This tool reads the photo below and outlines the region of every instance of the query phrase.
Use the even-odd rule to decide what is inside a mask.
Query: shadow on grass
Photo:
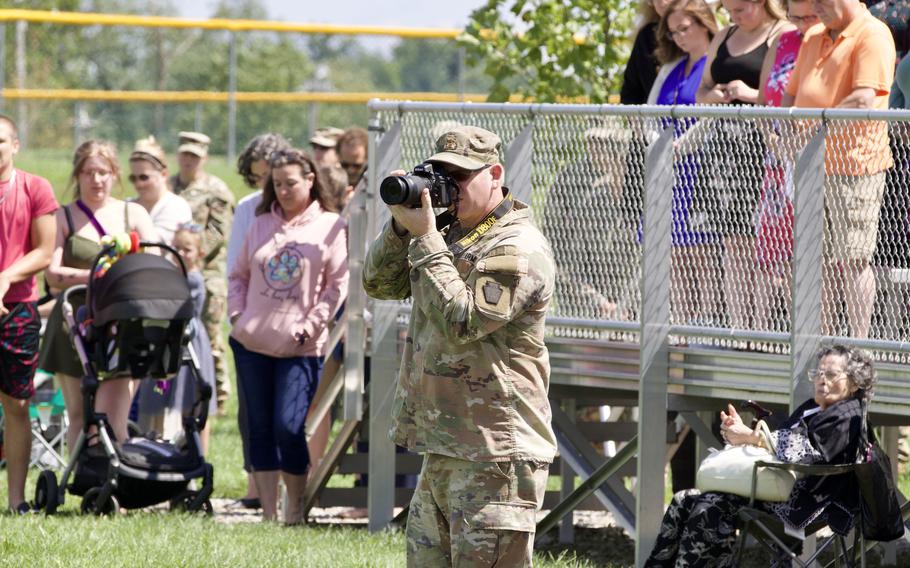
[[[561,565],[568,561],[575,566],[599,566],[622,567],[634,565],[634,543],[623,530],[617,527],[596,528],[574,527],[574,543],[560,543],[557,528],[539,537],[535,545],[535,552],[539,557]]]

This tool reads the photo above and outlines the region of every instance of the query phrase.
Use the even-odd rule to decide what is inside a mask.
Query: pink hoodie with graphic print
[[[250,227],[229,277],[228,314],[239,314],[230,334],[248,350],[275,357],[322,356],[328,335],[327,326],[346,296],[348,281],[346,223],[338,214],[324,210],[316,200],[308,208],[287,222],[276,202],[270,212],[257,216]],[[295,339],[295,333],[307,331],[310,339],[301,346]]]

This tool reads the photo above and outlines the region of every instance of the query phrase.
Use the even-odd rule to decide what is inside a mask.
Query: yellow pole
[[[98,25],[109,26],[161,27],[168,28],[191,28],[208,30],[292,32],[310,34],[391,36],[403,38],[428,38],[451,39],[458,37],[462,30],[449,28],[397,27],[387,26],[343,25],[312,23],[299,23],[259,20],[221,19],[217,18],[205,20],[143,15],[66,12],[53,12],[37,10],[11,9],[1,9],[0,14],[0,21],[26,21],[35,23],[81,25],[90,26]]]

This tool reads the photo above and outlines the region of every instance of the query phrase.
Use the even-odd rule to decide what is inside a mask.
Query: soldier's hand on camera
[[[412,208],[401,205],[396,205],[388,207],[395,221],[400,227],[405,229],[414,237],[420,237],[432,231],[436,231],[436,224],[434,211],[432,207],[430,195],[428,188],[421,191],[421,208]]]

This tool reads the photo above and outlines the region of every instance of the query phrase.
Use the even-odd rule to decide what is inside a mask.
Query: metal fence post
[[[464,47],[459,47],[458,51],[457,60],[458,93],[458,97],[459,101],[463,101],[464,99],[466,84],[466,51]]]
[[[395,502],[395,447],[388,435],[391,424],[391,414],[398,372],[401,362],[398,346],[399,327],[397,322],[402,303],[395,301],[373,301],[372,306],[372,338],[369,401],[369,476],[368,493],[369,529],[372,533],[383,529],[392,521]],[[374,221],[387,214],[387,209],[376,197],[375,191],[385,173],[399,167],[401,160],[401,128],[399,122],[383,134],[379,145],[379,121],[374,117],[371,127],[374,133],[370,138],[372,146],[369,150],[369,184],[372,207],[372,217]],[[367,224],[378,231],[378,225]],[[370,239],[376,235],[374,231],[369,234]]]
[[[668,338],[670,323],[670,303],[671,205],[673,181],[673,128],[663,130],[645,157],[645,174],[641,280],[642,305],[641,309],[640,368],[637,477],[635,555],[636,566],[643,565],[656,539],[664,509],[666,428],[654,428],[654,421],[664,422],[668,407],[667,392],[669,359]]]
[[[228,97],[228,126],[227,157],[228,163],[233,163],[236,158],[236,125],[237,103],[236,99],[237,83],[237,60],[236,33],[230,30],[229,35],[229,74]]]
[[[791,377],[792,383],[790,405],[792,410],[812,395],[812,386],[802,378],[814,364],[814,355],[818,348],[821,334],[822,287],[824,229],[824,162],[826,129],[824,124],[810,140],[797,159],[794,172],[794,245],[792,265]]]
[[[203,111],[201,103],[197,102],[194,108],[194,130],[197,132],[203,132]]]
[[[561,478],[560,495],[560,502],[566,500],[574,490],[576,477],[575,473],[568,461],[563,458],[560,463],[559,474]],[[574,527],[574,510],[567,513],[560,522],[559,533],[559,543],[573,543],[575,534]],[[576,417],[577,407],[575,399],[564,399],[562,402],[562,408],[567,415],[574,420]]]
[[[83,123],[82,117],[83,113],[83,105],[82,101],[76,101],[74,104],[74,118],[73,122],[74,130],[73,134],[74,138],[74,146],[79,146],[84,138],[83,129],[82,131]]]
[[[5,111],[5,99],[3,95],[3,92],[6,86],[6,35],[7,25],[5,22],[0,25],[0,112]]]
[[[27,67],[26,64],[26,34],[28,26],[28,22],[23,20],[16,21],[16,49],[15,53],[16,61],[17,89],[26,89],[26,84]],[[19,137],[20,147],[24,149],[28,144],[28,105],[25,99],[19,98],[17,104],[17,122]]]
[[[532,164],[534,163],[533,140],[535,125],[532,119],[514,139],[510,141],[504,152],[507,169],[506,174],[506,182],[511,191],[514,198],[530,205],[532,196]]]

